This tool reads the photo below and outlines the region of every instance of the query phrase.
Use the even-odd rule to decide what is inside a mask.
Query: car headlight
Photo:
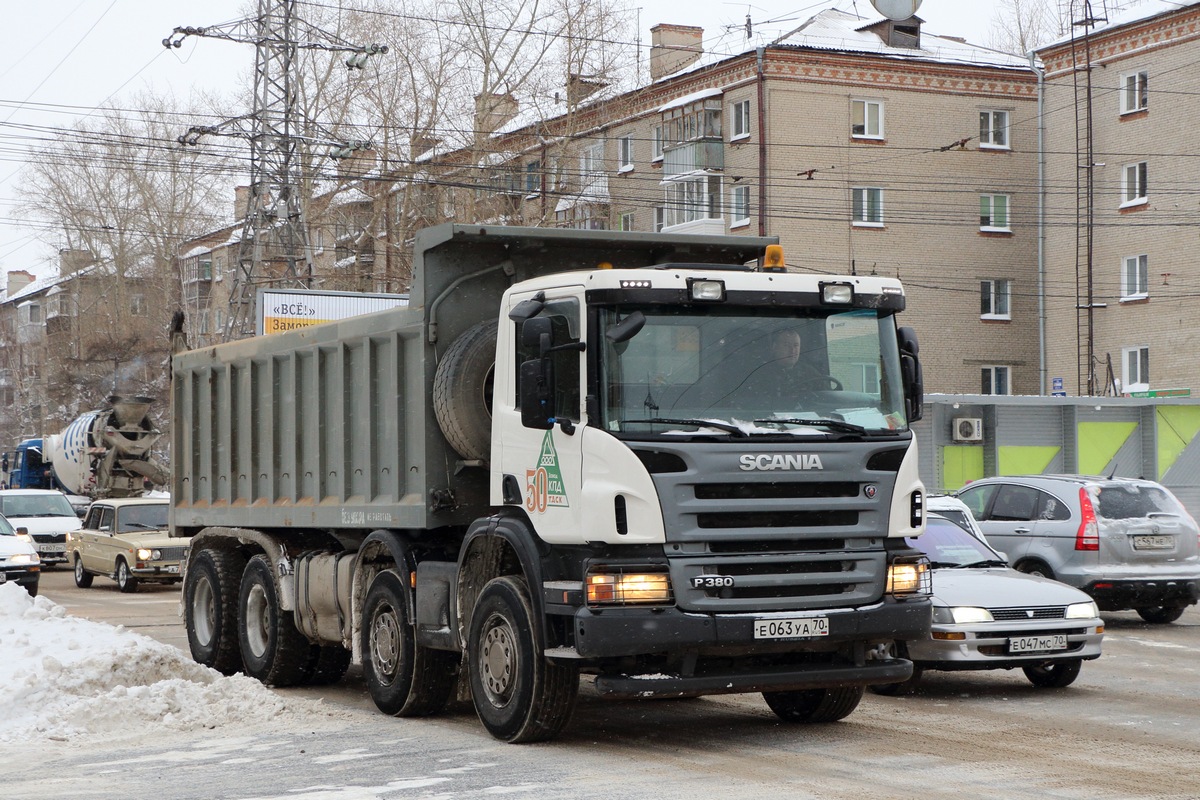
[[[34,541],[31,535],[27,533],[18,533],[17,538],[22,541],[32,544]]]
[[[639,572],[609,572],[588,574],[586,581],[587,599],[588,604],[669,604],[672,598],[669,577],[665,572]]]
[[[151,560],[152,556],[152,550],[144,548],[139,548],[137,551],[137,556],[138,560],[142,561],[146,561]]]
[[[1099,613],[1098,606],[1093,602],[1085,602],[1068,605],[1065,614],[1065,618],[1070,619],[1091,619],[1099,617]]]
[[[8,562],[11,565],[31,565],[40,563],[40,557],[35,553],[31,553],[29,554],[16,554],[9,557]]]
[[[987,622],[995,621],[992,615],[987,609],[978,607],[953,607],[950,610],[954,623],[959,624],[965,624]]]

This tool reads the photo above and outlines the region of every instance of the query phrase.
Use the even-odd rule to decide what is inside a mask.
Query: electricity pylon
[[[177,27],[162,45],[178,48],[189,35],[255,44],[254,108],[250,113],[210,126],[194,126],[178,139],[182,145],[196,145],[204,135],[223,135],[249,140],[251,149],[250,185],[229,298],[229,310],[223,334],[226,341],[251,335],[257,288],[262,285],[297,288],[310,286],[313,273],[300,179],[300,148],[316,144],[336,147],[335,154],[345,157],[369,143],[317,139],[307,135],[316,125],[301,116],[297,105],[298,50],[320,50],[351,55],[344,61],[349,69],[362,69],[370,55],[387,53],[388,47],[379,44],[355,45],[296,17],[294,0],[259,0],[257,16],[211,27]]]

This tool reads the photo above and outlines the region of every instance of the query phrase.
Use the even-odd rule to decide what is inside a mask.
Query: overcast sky
[[[195,88],[230,92],[240,78],[248,81],[253,61],[252,47],[211,39],[188,38],[181,49],[165,49],[161,42],[176,26],[217,24],[242,18],[244,10],[256,8],[255,0],[35,0],[31,2],[7,2],[0,30],[0,282],[4,271],[21,269],[43,276],[57,271],[56,245],[40,243],[38,233],[19,220],[19,174],[30,158],[36,158],[38,144],[96,107],[146,89],[186,95]],[[630,0],[638,10],[642,43],[648,46],[650,26],[662,22],[703,26],[707,39],[728,27],[743,27],[748,13],[755,26],[783,27],[801,22],[831,2],[760,0],[744,3],[704,0],[684,6],[676,0]],[[971,42],[986,44],[994,5],[990,0],[926,0],[919,12],[932,32],[966,37]],[[840,0],[839,7],[869,15],[872,11],[869,0]],[[231,117],[247,109],[229,108]]]

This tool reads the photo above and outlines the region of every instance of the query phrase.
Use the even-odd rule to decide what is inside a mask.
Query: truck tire
[[[201,550],[192,556],[186,572],[183,590],[184,615],[191,655],[196,662],[228,675],[236,672],[242,667],[237,628],[237,611],[238,589],[246,561],[241,554],[233,551]]]
[[[131,571],[127,563],[124,559],[118,558],[116,564],[116,580],[119,590],[123,593],[133,593],[137,591],[139,584],[138,579],[132,575]]]
[[[498,322],[492,320],[475,325],[455,340],[445,352],[435,373],[433,391],[434,410],[440,428],[453,449],[464,459],[485,461],[490,458],[492,393]]]
[[[838,721],[849,715],[858,705],[864,693],[864,688],[860,686],[777,692],[764,692],[763,696],[769,707],[780,719],[790,722],[825,723]]]
[[[494,737],[510,743],[545,741],[557,735],[571,718],[578,692],[579,678],[577,667],[548,660],[538,647],[534,629],[534,614],[525,580],[514,575],[492,579],[482,590],[474,607],[469,628],[468,664],[471,693],[476,712],[484,726]]]
[[[416,645],[413,627],[408,618],[404,584],[398,573],[388,570],[380,573],[373,579],[364,602],[361,646],[364,678],[376,706],[384,713],[402,717],[428,716],[442,711],[448,703],[456,682],[458,657],[456,653]]]
[[[75,583],[78,588],[86,589],[91,587],[93,583],[94,577],[91,573],[87,572],[82,563],[82,559],[77,552],[74,562],[74,579]]]
[[[341,680],[350,665],[351,659],[351,653],[340,645],[311,645],[307,670],[308,676],[305,683],[318,686],[334,684]]]
[[[246,674],[272,686],[291,686],[302,682],[310,675],[309,660],[310,643],[295,626],[292,612],[283,610],[280,606],[268,558],[260,554],[250,559],[242,576],[238,604],[238,636],[244,670]]]

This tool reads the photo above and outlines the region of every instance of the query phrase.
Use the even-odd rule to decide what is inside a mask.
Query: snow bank
[[[270,721],[287,712],[288,702],[253,679],[240,675],[228,677],[194,662],[177,649],[128,630],[67,615],[64,608],[43,597],[31,598],[23,589],[12,583],[0,585],[0,667],[3,671],[4,712],[0,722],[0,742],[26,742],[41,739],[65,739],[98,734],[149,733],[152,725],[177,732]]]

